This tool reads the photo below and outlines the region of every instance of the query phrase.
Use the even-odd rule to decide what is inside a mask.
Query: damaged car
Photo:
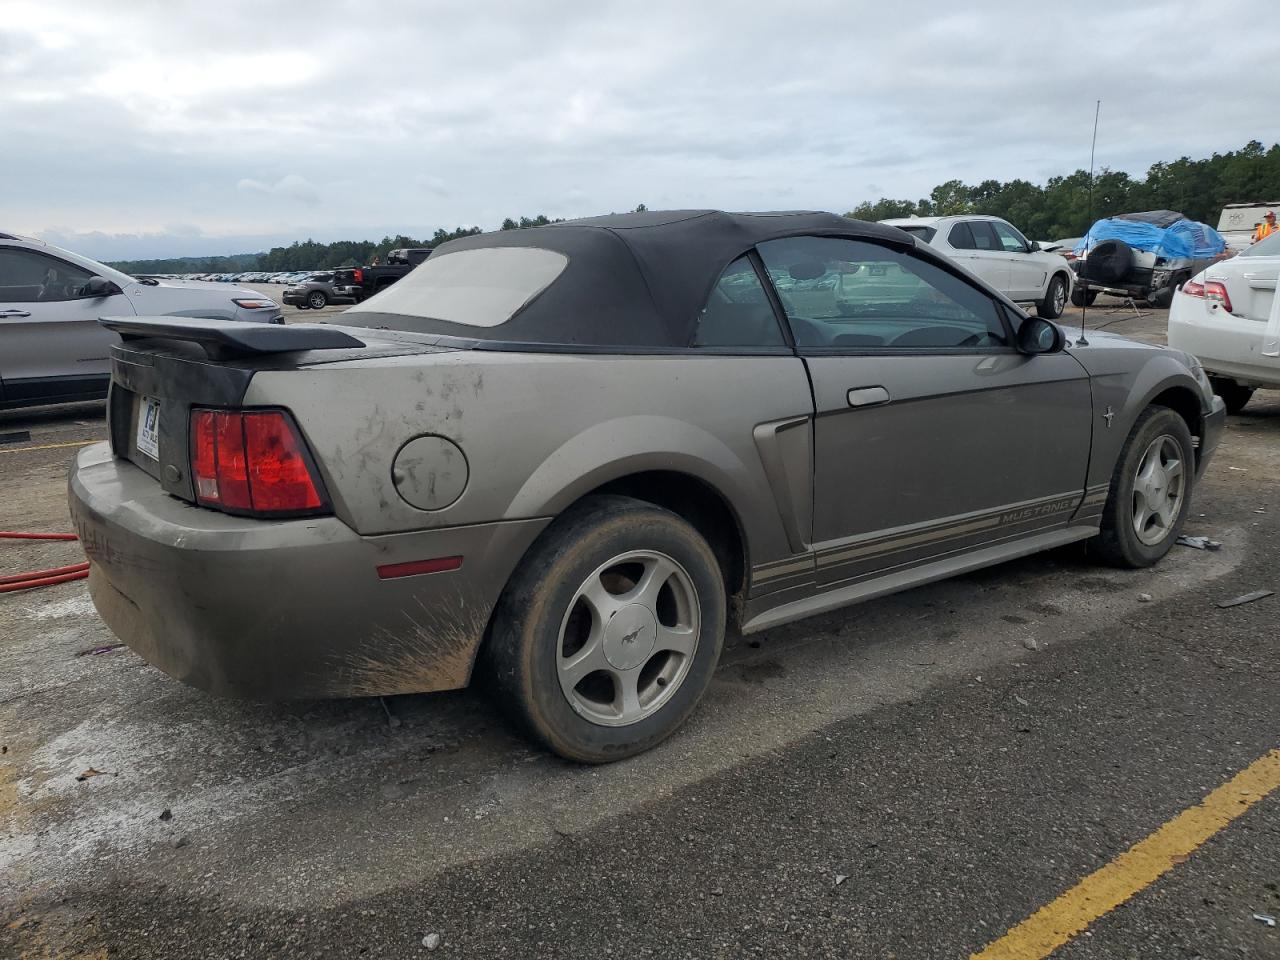
[[[684,723],[710,685],[727,628],[749,634],[838,607],[1073,542],[1089,540],[1102,560],[1135,568],[1157,562],[1173,544],[1222,429],[1225,411],[1190,356],[1098,332],[1079,344],[906,232],[823,213],[745,214],[679,210],[611,216],[451,240],[400,282],[341,315],[341,325],[253,325],[132,317],[103,319],[124,341],[113,352],[108,441],[80,451],[69,476],[70,509],[90,562],[90,594],[107,625],[135,651],[169,675],[217,694],[258,698],[371,696],[457,689],[483,673],[501,704],[543,745],[578,762],[612,761],[653,747]]]

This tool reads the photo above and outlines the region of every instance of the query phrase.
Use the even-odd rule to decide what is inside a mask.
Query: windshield
[[[1241,252],[1240,256],[1246,257],[1269,256],[1280,256],[1280,231],[1270,235],[1264,239],[1253,244]]]
[[[466,250],[433,256],[392,286],[347,311],[342,320],[349,325],[386,325],[386,314],[488,328],[503,324],[553,283],[566,267],[568,259],[564,254],[536,247],[495,247]],[[397,327],[411,331],[426,332],[429,325],[416,324],[410,319]],[[366,322],[359,314],[378,314]]]

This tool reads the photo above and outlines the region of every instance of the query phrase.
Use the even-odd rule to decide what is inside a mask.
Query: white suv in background
[[[1035,305],[1039,317],[1056,320],[1062,314],[1071,292],[1073,273],[1066,259],[1058,254],[1041,251],[1039,245],[1028,240],[1008,222],[996,217],[980,215],[942,217],[913,217],[882,220],[882,224],[897,227],[928,243],[959,263],[1016,302]]]
[[[1168,345],[1196,356],[1208,373],[1215,392],[1224,400],[1228,413],[1237,413],[1245,406],[1256,388],[1280,388],[1280,298],[1277,294],[1277,280],[1280,275],[1280,232],[1257,242],[1237,256],[1214,263],[1184,283],[1173,296],[1168,323]]]
[[[284,323],[280,305],[250,289],[179,279],[135,278],[105,265],[35,239],[0,233],[0,409],[104,398],[110,378],[110,348],[120,337],[97,322],[101,316],[166,316],[274,323]]]

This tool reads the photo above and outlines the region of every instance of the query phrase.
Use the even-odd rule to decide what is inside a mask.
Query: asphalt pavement
[[[965,957],[980,950],[1280,745],[1280,595],[1225,609],[1220,600],[1280,586],[1280,393],[1261,391],[1229,431],[1194,502],[1188,531],[1221,541],[1218,552],[1179,547],[1151,571],[1118,571],[1096,566],[1078,545],[744,638],[731,637],[707,700],[686,729],[644,757],[593,769],[559,762],[514,735],[482,693],[258,705],[215,699],[171,681],[113,642],[78,583],[0,598],[0,904],[0,955],[35,957]],[[1061,958],[1280,957],[1280,931],[1253,916],[1280,916],[1280,793],[1271,793],[1053,954]],[[0,432],[30,429],[31,441],[0,447],[0,529],[67,529],[63,485],[71,445],[102,436],[101,404],[0,416]],[[0,544],[2,570],[74,561],[75,544]],[[1090,322],[1158,342],[1164,319],[1097,309]]]

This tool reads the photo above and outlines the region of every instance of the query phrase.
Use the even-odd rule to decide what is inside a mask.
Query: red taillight
[[[213,414],[214,421],[217,503],[225,509],[248,511],[252,509],[243,437],[243,426],[240,414],[219,412]]]
[[[1228,313],[1232,313],[1232,305],[1228,294],[1226,288],[1222,283],[1214,281],[1209,281],[1204,284],[1204,295],[1207,300],[1219,303]]]
[[[253,509],[264,512],[312,511],[322,506],[322,501],[298,437],[282,412],[263,412],[244,414],[244,433]]]
[[[301,440],[289,416],[282,411],[233,412],[197,409],[192,412],[191,439],[191,463],[197,501],[203,505],[217,507],[226,511],[277,515],[321,512],[325,505],[320,486],[314,475]]]
[[[1184,283],[1181,290],[1184,295],[1200,298],[1205,298],[1205,287],[1201,283],[1189,280]]]
[[[361,268],[355,268],[353,271],[353,280],[356,285],[363,285],[363,272]]]

